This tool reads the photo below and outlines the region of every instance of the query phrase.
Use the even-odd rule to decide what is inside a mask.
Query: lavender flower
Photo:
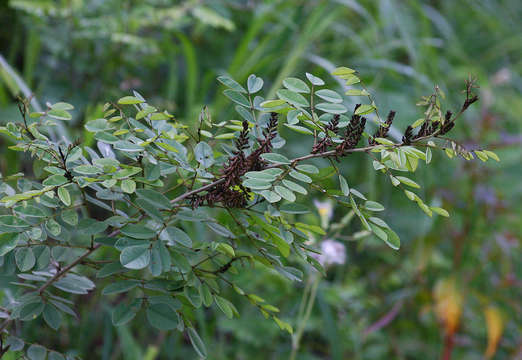
[[[340,242],[330,239],[326,239],[321,244],[321,254],[312,254],[313,257],[325,268],[335,264],[342,265],[346,262],[346,257],[345,246]]]

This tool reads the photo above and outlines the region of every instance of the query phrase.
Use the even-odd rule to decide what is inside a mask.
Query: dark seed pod
[[[404,145],[410,145],[411,143],[412,138],[413,134],[413,128],[410,126],[408,126],[405,131],[402,140]]]
[[[336,154],[342,156],[346,150],[352,149],[356,147],[361,138],[365,128],[366,120],[365,118],[359,115],[353,114],[351,120],[346,129],[344,137],[343,142],[336,147]],[[357,104],[354,109],[354,113],[360,105],[361,104]]]
[[[334,132],[332,133],[337,134],[339,130],[338,126],[340,117],[337,113],[329,122],[329,123],[325,125],[325,133],[324,137],[317,142],[313,147],[311,153],[313,154],[322,153],[327,151],[329,147],[333,146],[333,141],[330,136],[329,131]]]
[[[394,111],[390,111],[386,120],[385,125],[381,125],[374,134],[369,140],[369,144],[372,145],[376,145],[376,143],[374,139],[378,137],[380,138],[384,138],[386,137],[389,130],[392,125],[396,112]]]

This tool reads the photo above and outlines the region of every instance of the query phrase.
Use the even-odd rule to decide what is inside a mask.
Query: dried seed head
[[[376,143],[374,139],[378,137],[382,138],[386,137],[389,130],[392,125],[396,112],[394,111],[390,111],[386,120],[385,125],[380,125],[378,129],[375,133],[369,140],[369,144],[372,145],[376,145]]]
[[[402,138],[403,144],[407,145],[411,144],[411,142],[413,135],[413,129],[411,125],[409,125],[406,129]]]

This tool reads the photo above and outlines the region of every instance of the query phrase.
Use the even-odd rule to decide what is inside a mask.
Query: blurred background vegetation
[[[522,269],[521,246],[522,224],[522,97],[522,2],[518,0],[403,0],[271,1],[237,0],[187,1],[155,0],[13,0],[0,2],[0,125],[19,117],[15,97],[34,95],[32,107],[64,100],[75,105],[73,124],[64,131],[72,138],[84,137],[83,123],[101,116],[103,104],[137,90],[154,105],[166,108],[186,124],[194,124],[203,106],[208,105],[216,121],[238,118],[231,105],[222,95],[216,77],[227,73],[243,84],[251,72],[264,78],[272,95],[285,77],[311,72],[333,83],[329,70],[342,65],[358,69],[382,111],[397,110],[396,135],[421,114],[414,102],[438,85],[446,92],[450,109],[457,108],[465,78],[471,73],[478,78],[480,101],[457,125],[454,137],[471,149],[480,144],[500,154],[501,163],[442,159],[444,154],[436,154],[432,168],[417,170],[417,179],[425,185],[423,197],[451,211],[451,219],[426,217],[399,192],[394,191],[385,178],[377,177],[367,157],[350,156],[343,165],[349,171],[351,184],[386,206],[385,218],[402,238],[402,247],[397,253],[371,237],[354,240],[355,223],[337,234],[334,227],[346,214],[346,209],[336,207],[330,220],[329,237],[346,245],[346,262],[329,268],[328,275],[317,283],[316,300],[305,324],[297,359],[412,359],[441,357],[450,349],[454,359],[522,359]],[[115,303],[100,302],[100,290],[76,300],[79,320],[71,319],[55,334],[41,322],[26,323],[18,335],[51,348],[95,359],[189,359],[197,357],[182,333],[159,333],[137,322],[114,329],[109,314]],[[287,359],[291,350],[291,338],[261,316],[255,309],[239,298],[235,301],[242,318],[230,320],[208,308],[195,315],[212,359]],[[294,285],[274,273],[257,268],[239,275],[244,286],[280,307],[282,318],[295,326],[304,288],[314,280]],[[0,169],[3,175],[29,170],[26,159],[6,149],[10,142],[3,135],[0,139]],[[298,136],[281,129],[291,152],[302,153]],[[321,223],[318,215],[309,221]]]

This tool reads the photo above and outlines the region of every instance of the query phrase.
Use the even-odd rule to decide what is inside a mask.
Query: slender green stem
[[[299,323],[298,323],[296,331],[292,339],[292,349],[291,354],[289,360],[295,360],[300,346],[300,341],[307,323],[309,319],[315,302],[318,286],[320,281],[320,277],[318,274],[314,274],[314,275],[309,281],[305,289],[299,311],[298,318]],[[307,295],[308,291],[310,293],[307,300]],[[301,313],[304,311],[304,314]]]

